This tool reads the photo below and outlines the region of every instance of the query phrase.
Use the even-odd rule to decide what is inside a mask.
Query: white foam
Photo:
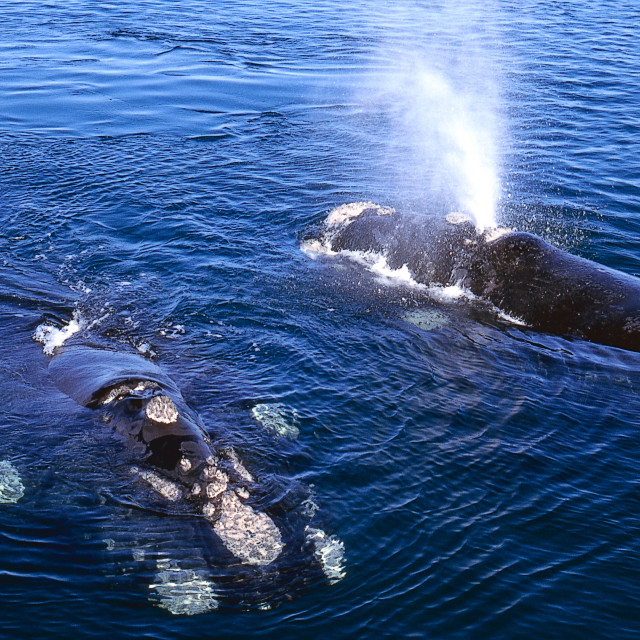
[[[141,548],[135,548],[133,549],[132,550],[132,557],[135,562],[142,562],[145,560],[146,554],[145,550]]]
[[[155,357],[157,354],[153,349],[150,343],[143,341],[135,346],[139,353],[140,353],[144,356],[151,358]]]
[[[397,269],[393,269],[389,266],[386,258],[379,254],[371,254],[368,257],[365,253],[365,260],[373,259],[370,265],[370,270],[377,276],[385,281],[385,283],[399,285],[406,285],[420,287],[424,287],[414,279],[406,264]]]
[[[85,327],[85,322],[78,311],[74,311],[72,318],[67,325],[60,328],[43,323],[37,327],[33,335],[33,339],[43,344],[43,352],[47,355],[52,356],[57,348],[61,347],[70,337]]]
[[[496,311],[498,315],[501,319],[506,321],[517,326],[521,326],[524,327],[528,326],[526,322],[516,316],[507,313],[496,307]]]
[[[344,578],[346,574],[345,563],[345,552],[344,543],[334,535],[329,536],[323,530],[307,526],[305,531],[306,535],[306,539],[312,543],[314,547],[314,555],[320,564],[330,584],[335,584]]]
[[[313,519],[319,510],[319,507],[314,498],[311,496],[305,500],[301,503],[302,511],[303,515],[309,519],[309,520]]]
[[[292,440],[298,438],[300,432],[297,425],[298,421],[298,415],[294,408],[289,410],[283,403],[261,403],[256,405],[252,409],[252,413],[255,419],[270,433],[274,435]]]
[[[448,286],[433,285],[429,287],[429,292],[432,297],[443,302],[450,302],[462,299],[474,299],[475,297],[473,293],[457,284]]]
[[[331,249],[330,242],[327,242],[326,239],[322,240],[318,239],[312,239],[303,242],[300,247],[303,253],[314,260],[319,255],[336,255],[336,252]]]
[[[446,303],[461,300],[478,300],[478,297],[469,290],[457,284],[451,286],[445,287],[434,285],[429,288],[429,292],[432,297],[442,302]],[[499,318],[517,326],[528,326],[525,322],[516,316],[511,315],[494,305],[491,305]],[[411,321],[408,317],[404,319]]]
[[[25,489],[20,477],[19,473],[12,463],[6,459],[0,462],[0,503],[15,503],[23,497]]]
[[[186,330],[184,325],[180,324],[176,324],[168,327],[169,328],[159,330],[159,334],[169,339],[176,339],[180,336],[186,334]]]
[[[107,309],[104,308],[99,311],[102,315],[88,323],[84,323],[81,328],[83,329],[85,328],[89,330],[100,325],[103,321],[109,318],[112,314],[112,309],[107,308]]]
[[[484,236],[486,242],[489,243],[493,242],[498,239],[513,232],[513,230],[509,228],[503,227],[497,228],[492,228],[485,231]]]
[[[214,583],[191,569],[182,569],[177,562],[167,559],[159,559],[156,563],[158,571],[155,576],[156,581],[148,586],[153,593],[151,600],[159,607],[168,611],[174,615],[195,615],[205,613],[219,608],[219,602]]]

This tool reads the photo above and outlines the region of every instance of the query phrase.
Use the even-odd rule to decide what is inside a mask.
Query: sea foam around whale
[[[83,329],[86,323],[78,311],[74,311],[72,318],[67,324],[57,328],[54,324],[43,323],[37,327],[33,335],[33,339],[43,344],[43,351],[45,355],[52,356],[57,348],[61,347],[71,336]]]

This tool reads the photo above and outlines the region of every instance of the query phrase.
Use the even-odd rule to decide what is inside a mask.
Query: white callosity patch
[[[157,383],[149,381],[138,381],[140,382],[130,384],[124,383],[115,387],[108,392],[101,402],[102,405],[106,405],[122,398],[132,392],[140,392],[149,389],[153,389],[158,387]]]
[[[84,327],[85,323],[78,311],[75,311],[69,323],[61,328],[46,324],[39,325],[33,335],[33,339],[43,344],[43,352],[47,355],[52,356],[57,348],[63,345],[65,341]]]
[[[457,225],[465,223],[473,223],[472,218],[468,215],[464,213],[460,212],[451,212],[445,217],[446,221],[453,225]]]
[[[210,521],[214,521],[217,518],[219,511],[216,506],[213,502],[207,502],[203,507],[202,512],[205,518]]]
[[[156,605],[175,615],[196,615],[217,609],[219,605],[214,583],[206,579],[191,569],[183,569],[174,561],[166,559],[159,559],[156,564],[158,571],[155,577],[157,581],[149,585],[149,589],[154,593],[153,600]]]
[[[132,387],[126,384],[122,384],[115,387],[108,392],[104,397],[101,402],[102,405],[107,405],[123,397],[132,391]]]
[[[430,331],[439,328],[448,324],[448,319],[447,315],[439,311],[432,309],[421,309],[407,312],[404,316],[404,319],[408,322],[426,331]]]
[[[206,489],[206,494],[209,499],[214,499],[221,495],[228,488],[228,478],[225,473],[212,467],[207,467],[203,474],[207,482]]]
[[[513,232],[513,230],[509,228],[503,227],[493,228],[487,230],[484,234],[484,238],[487,243],[491,243],[500,238]]]
[[[326,220],[326,223],[331,226],[338,225],[344,226],[348,224],[355,218],[360,216],[364,211],[373,210],[379,215],[388,215],[394,212],[393,208],[379,205],[372,202],[354,202],[341,205],[331,211]]]
[[[247,500],[250,496],[250,494],[248,490],[244,487],[240,487],[235,489],[236,493],[238,497],[244,500]]]
[[[218,507],[204,508],[203,513],[207,518],[212,520],[213,529],[227,549],[239,560],[250,565],[266,565],[274,561],[280,554],[284,546],[279,530],[271,518],[264,513],[257,512],[247,505],[242,503],[234,491],[228,491],[223,494]]]
[[[4,460],[0,462],[0,503],[15,503],[23,497],[24,493],[24,486],[17,470],[10,461]]]
[[[254,482],[254,478],[250,473],[244,466],[236,453],[233,449],[228,449],[225,453],[227,458],[230,463],[233,470],[241,479],[247,482],[252,483]]]
[[[374,211],[379,215],[389,215],[395,212],[393,208],[379,205],[372,202],[354,202],[341,205],[330,212],[325,220],[325,231],[320,239],[314,239],[306,241],[301,245],[301,249],[310,257],[323,254],[328,255],[334,255],[337,253],[332,248],[332,242],[336,234],[342,229],[366,211]]]
[[[314,545],[314,554],[321,566],[330,584],[334,584],[344,578],[346,574],[345,565],[345,556],[344,543],[334,535],[328,535],[323,530],[307,526],[306,531],[306,538]]]
[[[255,419],[271,434],[293,440],[299,436],[299,429],[296,423],[298,422],[298,413],[294,410],[288,410],[283,403],[261,403],[253,406],[252,413]]]
[[[173,424],[177,419],[179,414],[175,405],[169,396],[162,395],[156,395],[148,403],[145,410],[147,417],[154,422],[166,424]]]
[[[137,474],[150,485],[153,490],[169,501],[175,502],[182,497],[182,489],[178,484],[169,480],[150,470],[140,470],[134,467],[133,472]]]
[[[490,243],[514,231],[511,228],[490,226],[492,227],[481,228],[477,228],[479,238],[483,239],[486,243]],[[453,225],[457,225],[465,223],[472,223],[474,222],[470,216],[464,213],[458,212],[451,212],[445,218],[447,222]],[[467,242],[471,242],[469,239]]]
[[[203,469],[202,474],[203,479],[208,480],[214,479],[219,472],[217,468],[215,458],[209,456],[206,461],[208,465]]]

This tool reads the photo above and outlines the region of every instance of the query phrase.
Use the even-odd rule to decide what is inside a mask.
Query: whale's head
[[[311,257],[319,255],[333,255],[344,248],[337,245],[343,233],[355,220],[366,218],[377,218],[383,216],[391,216],[396,212],[392,207],[382,206],[369,201],[362,201],[343,204],[331,210],[325,218],[318,224],[309,229],[302,241],[301,250]]]
[[[104,417],[117,431],[130,438],[135,444],[144,448],[142,460],[147,466],[134,469],[136,474],[165,499],[172,503],[187,502],[193,504],[209,523],[225,548],[242,564],[264,566],[274,562],[282,552],[284,545],[280,531],[271,517],[250,504],[251,490],[254,480],[231,449],[214,451],[206,434],[179,396],[172,398],[171,393],[154,382],[145,380],[129,380],[105,391],[101,404]]]
[[[179,395],[172,399],[172,392],[164,388],[154,381],[144,380],[126,380],[103,390],[99,405],[103,412],[103,419],[111,425],[115,430],[134,442],[136,446],[144,451],[142,457],[144,461],[185,481],[203,468],[210,453],[206,435],[197,420],[187,408]]]
[[[348,259],[364,265],[376,273],[392,274],[398,281],[425,286],[465,286],[475,263],[482,258],[489,245],[511,231],[503,228],[479,228],[470,214],[453,210],[445,216],[422,214],[399,214],[393,208],[363,201],[343,204],[329,212],[323,221],[311,229],[301,248],[312,257],[322,254],[329,256],[341,255]]]
[[[338,227],[347,225],[356,218],[368,216],[377,216],[390,215],[396,211],[391,207],[382,206],[369,201],[367,202],[356,202],[343,204],[332,210],[327,217],[325,222],[328,227]]]

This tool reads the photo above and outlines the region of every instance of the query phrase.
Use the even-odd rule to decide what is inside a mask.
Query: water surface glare
[[[636,638],[640,636],[639,354],[549,335],[507,322],[468,300],[438,299],[350,264],[313,258],[300,249],[306,231],[343,202],[369,201],[428,216],[467,209],[481,226],[504,225],[536,233],[568,250],[633,275],[640,275],[640,41],[640,8],[631,0],[558,3],[462,0],[371,2],[248,1],[6,2],[0,1],[0,336],[0,425],[0,636],[8,638],[354,638]],[[217,444],[232,447],[264,488],[264,504],[303,504],[318,520],[307,533],[330,570],[329,580],[301,581],[290,566],[258,583],[258,606],[227,606],[234,579],[214,580],[201,520],[165,505],[131,481],[132,453],[96,413],[58,391],[46,369],[50,358],[32,336],[39,335],[54,355],[64,339],[108,345],[152,359],[174,382]]]

